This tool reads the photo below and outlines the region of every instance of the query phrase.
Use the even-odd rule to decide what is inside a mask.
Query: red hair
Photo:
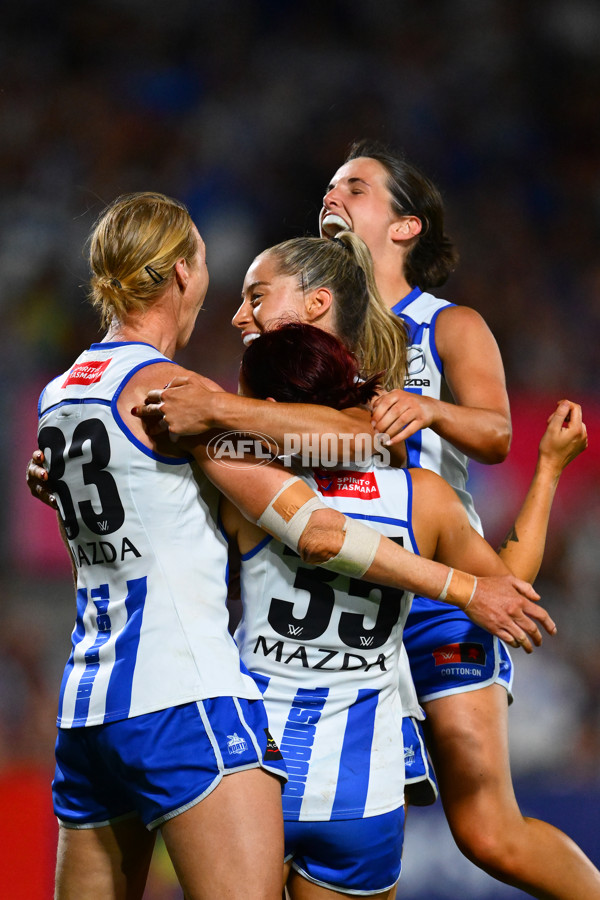
[[[375,392],[381,377],[376,375],[366,381],[360,379],[357,359],[337,337],[309,324],[294,322],[266,332],[252,342],[245,351],[241,362],[240,379],[244,391],[259,399],[271,397],[279,402],[311,403],[342,409],[367,403]]]

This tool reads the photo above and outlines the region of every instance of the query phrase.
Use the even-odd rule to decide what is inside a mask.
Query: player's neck
[[[130,314],[124,322],[113,320],[103,341],[114,342],[139,342],[149,344],[154,347],[167,357],[171,359],[177,346],[177,338],[170,327],[166,327],[161,315],[156,315],[156,310],[149,310],[142,315]]]
[[[411,291],[411,287],[404,276],[402,272],[398,270],[397,261],[394,260],[395,265],[375,265],[375,279],[382,298],[387,306],[391,309]]]

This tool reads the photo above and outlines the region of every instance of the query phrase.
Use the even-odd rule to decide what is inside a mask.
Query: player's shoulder
[[[154,388],[160,389],[166,387],[169,381],[184,371],[181,366],[169,360],[162,358],[151,359],[151,358],[146,360],[132,372],[131,376],[128,380],[128,385],[130,389],[139,390],[143,388],[151,389]]]
[[[419,504],[428,503],[426,504],[433,507],[437,504],[441,504],[457,498],[457,496],[454,490],[443,477],[430,469],[417,467],[417,468],[408,469],[413,487],[413,494],[415,501]]]
[[[441,298],[425,290],[414,288],[397,307],[397,312],[404,317],[405,316],[416,321],[427,321],[440,313],[440,311],[453,306],[452,301]]]
[[[479,331],[483,329],[487,331],[489,330],[487,323],[481,314],[473,308],[465,305],[450,304],[440,309],[437,318],[436,328],[438,333],[442,330],[452,330],[458,332],[464,329]]]

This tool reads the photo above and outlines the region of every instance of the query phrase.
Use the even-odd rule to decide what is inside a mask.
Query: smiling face
[[[390,226],[399,221],[399,216],[392,210],[392,197],[387,185],[388,174],[384,166],[377,160],[367,157],[358,157],[347,162],[337,170],[330,183],[325,194],[319,220],[320,229],[322,236],[333,237],[341,231],[351,230],[363,239],[374,257],[378,248],[386,244],[390,233]]]
[[[266,330],[282,321],[308,321],[304,292],[296,275],[283,275],[279,273],[276,261],[267,253],[263,253],[255,259],[245,276],[242,293],[242,303],[232,320],[232,324],[242,332],[242,340],[246,346]]]

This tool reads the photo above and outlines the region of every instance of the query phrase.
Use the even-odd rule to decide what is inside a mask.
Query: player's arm
[[[274,463],[258,468],[247,461],[239,460],[227,467],[217,464],[199,444],[194,453],[203,471],[243,513],[247,519],[268,531],[299,553],[304,561],[317,565],[324,565],[334,571],[437,599],[446,586],[452,573],[447,565],[413,554],[359,522],[347,518],[335,510],[327,508],[305,484],[303,496],[285,497],[291,481],[294,489],[299,479],[290,479],[288,471]],[[521,645],[527,650],[540,641],[537,621],[551,634],[556,630],[554,624],[543,608],[532,603],[540,598],[530,585],[512,576],[481,577],[474,586],[471,576],[456,571],[457,582],[450,585],[445,600],[464,606],[468,601],[476,614],[478,623],[515,646]],[[32,461],[28,469],[28,483],[34,497],[41,499],[48,497],[44,481],[37,478],[38,465]],[[308,501],[313,504],[308,511],[304,511]]]
[[[587,447],[587,431],[582,419],[582,411],[579,405],[564,399],[558,403],[556,409],[549,418],[546,430],[540,442],[535,473],[524,502],[514,523],[497,553],[515,575],[531,582],[536,578],[543,556],[551,508],[561,474],[565,467]]]
[[[375,433],[371,425],[371,416],[367,410],[356,407],[344,410],[336,410],[326,406],[290,403],[275,403],[237,395],[215,388],[214,383],[191,371],[186,371],[171,382],[167,388],[150,390],[145,402],[137,405],[136,414],[145,420],[149,434],[166,427],[173,435],[194,435],[213,430],[242,432],[255,431],[267,436],[279,452],[299,452],[300,447],[306,451],[302,462],[309,464],[319,462],[318,449],[321,445],[320,437],[328,435],[327,449],[337,447],[338,460],[347,455],[350,460],[375,446]]]
[[[412,554],[363,524],[327,507],[307,485],[275,462],[259,467],[250,460],[233,460],[226,466],[211,458],[205,446],[200,440],[193,451],[197,462],[215,485],[236,504],[247,518],[295,550],[307,562],[322,565],[337,572],[436,598],[447,588],[449,570],[446,565]],[[469,600],[475,605],[481,624],[509,642],[521,641],[527,650],[530,635],[533,643],[539,643],[538,620],[551,632],[556,628],[545,611],[530,601],[540,599],[530,585],[513,577],[481,579],[473,590],[472,580],[466,575],[458,587],[450,585],[447,600],[463,605]],[[144,381],[147,376],[147,367],[135,375],[120,397],[120,409],[127,424],[135,428],[135,418],[130,411],[145,388]],[[524,615],[522,611],[524,606],[535,610]],[[497,597],[505,602],[499,611]],[[137,419],[141,439],[142,425]]]
[[[438,315],[435,326],[436,347],[443,365],[444,376],[456,403],[448,402],[400,390],[391,391],[374,402],[374,426],[378,431],[389,434],[393,441],[404,440],[422,428],[429,427],[471,458],[483,463],[497,463],[505,459],[510,446],[511,432],[510,412],[502,361],[496,341],[484,320],[476,311],[468,307],[454,306],[443,309]]]
[[[456,493],[442,478],[427,470],[411,470],[413,485],[413,525],[420,552],[440,562],[477,577],[477,585],[489,578],[506,575],[509,570],[504,562],[486,541],[471,527],[465,510]],[[507,612],[517,627],[521,627],[523,633],[511,632],[511,636],[527,651],[533,649],[532,644],[541,644],[541,633],[531,629],[531,621],[536,621],[550,633],[554,633],[555,629],[551,628],[545,612],[535,603],[524,602],[517,610],[512,598],[498,594],[492,601],[492,610],[487,605],[488,597],[479,597],[476,590],[466,610],[471,619],[494,633]],[[494,622],[494,611],[501,618]],[[490,614],[493,623],[490,628]]]
[[[539,624],[553,634],[555,626],[545,610],[535,603],[540,598],[530,585],[509,574],[495,553],[491,551],[497,567],[489,572],[490,577],[476,580],[458,571],[454,580],[447,564],[411,553],[357,520],[347,518],[337,511],[325,506],[309,486],[275,463],[260,467],[243,460],[236,460],[234,465],[224,466],[210,457],[200,444],[193,453],[207,477],[241,510],[245,517],[298,552],[304,561],[372,582],[406,590],[436,599],[446,589],[445,600],[464,607],[470,600],[479,624],[511,643],[522,646],[528,651],[541,642]],[[454,492],[438,478],[454,498]]]

